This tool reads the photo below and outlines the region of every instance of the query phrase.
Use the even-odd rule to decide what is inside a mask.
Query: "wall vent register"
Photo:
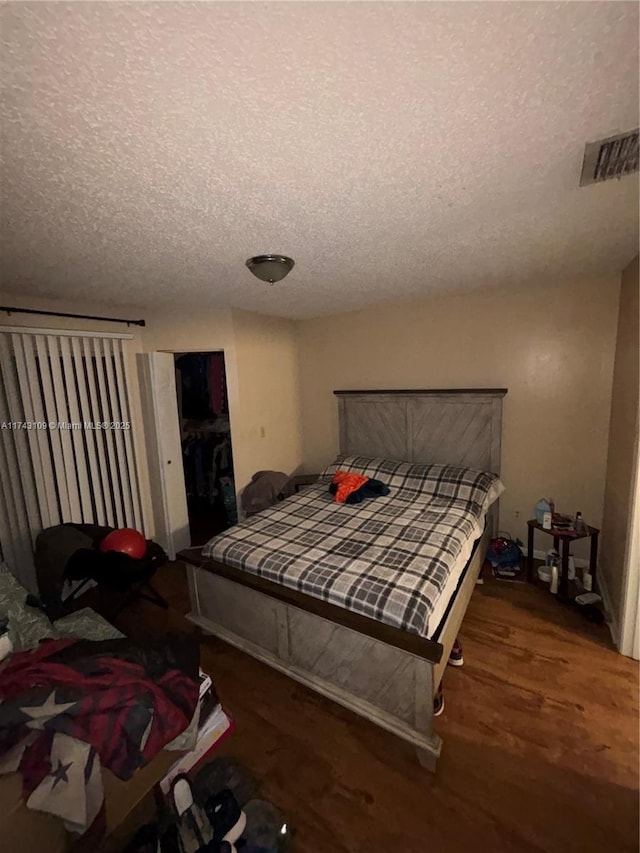
[[[591,143],[586,144],[580,186],[583,186],[625,176],[638,171],[639,165],[639,129],[634,130]]]

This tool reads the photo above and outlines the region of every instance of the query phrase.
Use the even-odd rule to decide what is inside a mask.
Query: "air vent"
[[[619,178],[637,171],[639,167],[639,130],[635,129],[626,133],[618,135],[586,145],[580,184],[583,186],[615,178]]]

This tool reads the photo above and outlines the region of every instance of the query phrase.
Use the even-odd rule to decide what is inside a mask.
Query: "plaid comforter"
[[[481,535],[484,513],[504,488],[495,475],[443,465],[423,466],[362,457],[339,457],[323,473],[315,485],[211,539],[203,549],[203,555],[404,630],[428,637],[437,625],[429,626],[430,614],[464,545]],[[336,469],[360,472],[384,482],[391,490],[389,495],[355,505],[337,504],[327,490]]]

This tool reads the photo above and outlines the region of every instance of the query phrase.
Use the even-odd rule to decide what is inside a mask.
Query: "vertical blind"
[[[119,527],[127,526],[145,529],[132,431],[126,346],[129,336],[39,330],[11,329],[0,329],[0,469],[0,539],[3,558],[20,581],[31,590],[36,585],[33,558],[35,538],[43,528],[71,521]]]

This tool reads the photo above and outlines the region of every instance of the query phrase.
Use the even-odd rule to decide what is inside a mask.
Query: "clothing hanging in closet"
[[[219,433],[197,429],[190,432],[183,438],[182,449],[184,462],[185,484],[188,497],[206,498],[212,504],[219,493],[219,481],[221,477],[232,478],[231,455],[231,445],[228,433]]]
[[[191,353],[180,356],[176,361],[176,367],[180,374],[181,398],[181,416],[188,419],[199,420],[206,420],[214,416],[228,413],[225,381],[224,354],[220,352],[212,353]]]

